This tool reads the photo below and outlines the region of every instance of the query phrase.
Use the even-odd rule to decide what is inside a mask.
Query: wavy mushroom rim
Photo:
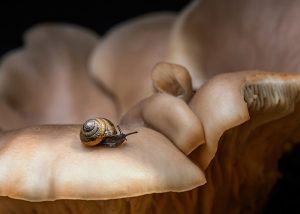
[[[179,149],[185,154],[188,155],[200,145],[204,143],[204,137],[203,128],[201,122],[191,109],[189,108],[188,104],[181,99],[165,93],[159,93],[147,98],[139,103],[134,107],[122,118],[121,123],[127,125],[132,128],[142,126],[149,127],[161,133],[165,136]]]
[[[95,49],[90,59],[89,66],[91,75],[113,94],[118,99],[119,107],[121,111],[121,115],[125,114],[135,104],[153,93],[151,80],[151,70],[154,64],[166,57],[168,50],[167,46],[169,39],[171,29],[176,18],[175,13],[169,12],[159,12],[143,15],[123,23],[111,29],[105,36],[102,41]]]
[[[195,48],[195,45],[190,43],[194,41],[192,41],[187,38],[185,30],[190,26],[187,24],[190,20],[194,21],[193,18],[198,15],[197,12],[199,5],[201,1],[199,0],[195,0],[186,6],[186,7],[178,17],[172,29],[169,45],[169,53],[166,59],[168,62],[179,64],[187,68],[191,75],[192,79],[192,83],[194,88],[199,88],[205,81],[205,75],[203,71],[202,62],[202,55],[201,48]],[[193,29],[195,30],[195,26],[199,23],[194,23]]]
[[[190,100],[193,95],[192,80],[190,75],[187,69],[181,65],[170,63],[165,62],[161,62],[156,64],[152,70],[152,76],[151,74],[153,85],[153,86],[156,92],[165,93],[169,94],[182,99],[187,102],[190,101]]]
[[[258,71],[240,71],[242,72],[228,73],[217,75],[211,79],[200,88],[189,104],[191,108],[200,119],[203,126],[206,144],[201,145],[198,149],[198,161],[201,169],[206,169],[217,151],[219,141],[224,132],[232,128],[242,124],[250,119],[255,121],[258,126],[267,122],[270,120],[274,120],[284,116],[290,113],[294,110],[295,103],[298,102],[299,96],[297,90],[300,90],[300,76],[295,74]],[[257,101],[262,102],[257,105]],[[263,111],[263,115],[258,113]],[[288,95],[286,99],[285,95]]]
[[[0,158],[1,162],[0,169],[1,196],[30,201],[50,201],[62,199],[101,200],[115,199],[131,197],[154,193],[173,192],[180,192],[192,189],[205,183],[204,173],[165,137],[155,131],[145,128],[136,129],[140,134],[130,136],[124,144],[117,148],[104,148],[100,146],[95,148],[88,148],[80,143],[79,136],[80,127],[76,125],[45,126],[45,125],[1,133],[0,138]]]
[[[300,142],[300,130],[299,126],[300,116],[300,75],[284,73],[278,73],[258,71],[247,71],[245,72],[231,73],[219,75],[212,79],[198,91],[211,89],[210,99],[214,99],[219,91],[232,90],[228,93],[235,95],[230,98],[237,98],[228,100],[229,96],[223,98],[217,97],[220,103],[213,103],[224,108],[226,102],[237,101],[246,103],[246,112],[249,117],[248,121],[242,122],[240,119],[241,124],[233,126],[234,122],[239,122],[238,117],[232,117],[229,112],[225,115],[218,111],[216,116],[219,122],[218,126],[219,130],[210,130],[211,133],[205,132],[206,142],[190,154],[190,158],[201,167],[204,167],[207,183],[202,187],[198,189],[202,199],[198,201],[201,213],[221,213],[225,210],[229,213],[241,213],[246,212],[256,213],[262,209],[273,186],[280,176],[277,165],[280,158],[284,153]],[[204,129],[206,131],[209,124],[205,123],[205,114],[201,114],[200,109],[200,102],[204,97],[201,93],[197,93],[191,105],[193,110],[197,111],[197,115],[201,117]],[[215,133],[222,133],[220,138],[216,139],[208,136]],[[234,112],[240,109],[230,108]],[[209,141],[213,139],[217,140],[215,142]],[[208,154],[204,158],[202,154]],[[217,85],[221,86],[217,90]],[[228,113],[230,117],[225,117]],[[239,81],[233,81],[234,78]],[[199,112],[195,107],[199,108]],[[227,127],[224,125],[226,121]]]
[[[101,115],[111,118],[111,120],[117,120],[117,113],[116,104],[106,91],[100,90],[91,78],[88,71],[88,61],[95,46],[99,43],[100,39],[95,33],[82,27],[70,24],[48,23],[35,25],[23,34],[23,46],[6,54],[1,61],[0,72],[0,107],[1,111],[0,118],[0,125],[6,130],[40,124],[68,124],[79,123],[86,118]],[[100,104],[103,108],[98,108]]]

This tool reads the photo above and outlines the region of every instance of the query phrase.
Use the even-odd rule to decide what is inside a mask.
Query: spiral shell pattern
[[[107,119],[103,118],[97,118],[95,119],[90,119],[88,120],[82,125],[80,133],[80,138],[83,144],[87,145],[88,146],[94,146],[101,143],[101,142],[104,138],[116,135],[117,133],[116,129],[112,122]]]

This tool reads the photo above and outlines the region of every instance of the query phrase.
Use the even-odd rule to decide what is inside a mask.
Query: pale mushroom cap
[[[282,117],[292,112],[295,104],[299,99],[300,83],[300,79],[299,75],[284,74],[258,71],[248,72],[241,72],[221,74],[211,79],[199,89],[189,104],[191,108],[199,118],[203,126],[206,143],[198,148],[197,161],[202,169],[206,169],[213,158],[217,150],[219,141],[224,132],[232,128],[241,124],[250,119],[249,111],[253,117],[252,119],[253,127],[258,126],[262,124]]]
[[[203,187],[199,188],[199,213],[242,213],[246,212],[257,213],[262,210],[270,191],[280,175],[278,168],[278,161],[282,155],[300,141],[299,127],[300,109],[300,75],[285,73],[277,73],[258,71],[243,71],[245,72],[228,73],[215,76],[199,89],[189,104],[199,118],[203,126],[205,138],[205,144],[201,145],[188,156],[204,170],[207,182]]]
[[[7,54],[1,63],[0,72],[0,107],[1,111],[0,116],[0,126],[7,130],[8,129],[18,128],[37,124],[78,123],[90,117],[101,115],[115,120],[117,116],[117,112],[114,101],[105,91],[101,90],[89,75],[87,65],[91,52],[99,41],[99,39],[94,33],[79,27],[73,25],[61,24],[43,24],[34,27],[25,33],[25,42],[24,47],[13,51]]]
[[[196,89],[203,83],[205,79],[205,75],[203,74],[202,57],[202,51],[201,40],[197,36],[199,31],[197,22],[199,17],[198,13],[200,1],[199,0],[195,0],[186,7],[178,17],[172,29],[169,45],[169,50],[168,55],[166,59],[169,62],[179,64],[185,67],[190,72],[192,79],[193,85]],[[192,38],[194,33],[196,37],[195,39],[189,39],[190,33],[189,31],[192,31]]]
[[[175,64],[174,64],[162,62],[155,65],[152,71],[152,79],[155,90],[161,93],[167,93],[180,98],[186,101],[190,100],[193,94],[192,82],[191,77],[187,69],[182,66]]]
[[[180,99],[167,94],[161,93],[163,94],[156,94],[146,99],[139,103],[126,114],[122,119],[121,124],[126,124],[132,128],[144,126],[149,127],[163,134],[169,138],[183,153],[188,154],[192,152],[196,148],[200,145],[204,143],[204,137],[203,128],[201,123],[197,116],[189,107],[184,101]]]
[[[8,132],[1,135],[0,150],[0,195],[31,201],[46,201],[60,199],[71,199],[96,200],[112,199],[172,191],[187,191],[205,183],[203,172],[195,165],[166,138],[161,134],[146,128],[137,128],[138,134],[128,136],[128,140],[118,148],[86,147],[79,140],[80,126],[42,126]]]
[[[216,75],[225,72],[231,72],[245,70],[260,70],[293,72],[298,71],[300,67],[299,60],[299,47],[300,29],[299,25],[300,11],[300,6],[299,1],[289,0],[283,2],[279,0],[245,0],[241,1],[235,0],[220,1],[216,0],[195,0],[188,5],[179,15],[172,30],[169,55],[167,60],[184,66],[190,71],[192,78],[194,87],[198,88],[207,80]]]
[[[115,27],[109,32],[106,35],[93,53],[90,63],[91,72],[93,76],[115,95],[119,103],[121,112],[125,113],[134,105],[141,100],[153,93],[151,78],[151,70],[156,63],[163,60],[167,56],[170,32],[172,26],[175,19],[175,14],[168,12],[163,13],[158,13],[150,14],[139,17]]]

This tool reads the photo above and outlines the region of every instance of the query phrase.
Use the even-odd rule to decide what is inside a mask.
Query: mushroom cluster
[[[298,2],[288,0],[283,4],[276,0],[264,0],[258,5],[256,0],[232,0],[220,2],[214,0],[193,2],[179,14],[161,13],[146,15],[117,26],[101,38],[89,30],[76,26],[64,24],[45,24],[37,26],[25,33],[25,46],[9,53],[1,60],[0,75],[0,213],[7,213],[224,213],[256,213],[262,210],[269,193],[280,175],[277,166],[278,159],[300,141],[300,75],[296,72],[299,68],[297,59],[298,53],[297,45],[291,43],[300,33],[300,29],[296,25],[299,14]],[[118,148],[86,147],[80,141],[79,134],[81,125],[86,119],[102,116],[120,125],[125,132],[139,131]],[[283,42],[287,32],[291,41]]]

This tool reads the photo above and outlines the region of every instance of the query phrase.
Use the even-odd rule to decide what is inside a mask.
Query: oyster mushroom
[[[168,137],[180,150],[186,154],[188,154],[194,150],[197,147],[203,143],[203,131],[202,126],[199,120],[195,115],[189,108],[187,104],[182,101],[178,99],[168,95],[163,94],[161,95],[155,95],[151,97],[146,99],[140,103],[127,113],[122,120],[122,123],[129,124],[131,128],[145,125],[150,127],[158,131]],[[160,111],[156,111],[159,107]]]
[[[18,212],[29,213],[33,211],[40,212],[47,208],[47,212],[56,212],[60,210],[67,212],[76,208],[76,212],[87,213],[92,210],[106,211],[114,207],[109,213],[148,212],[153,209],[157,212],[165,207],[170,208],[164,202],[165,198],[158,196],[161,201],[155,202],[154,195],[142,196],[150,193],[178,192],[187,191],[205,183],[204,172],[193,163],[167,138],[158,132],[148,128],[140,127],[136,129],[140,133],[130,137],[126,143],[117,148],[94,147],[92,148],[84,146],[80,141],[79,136],[80,127],[76,125],[67,125],[53,126],[39,126],[0,133],[0,163],[0,195],[10,198],[0,198],[0,210],[4,213]],[[175,112],[192,114],[189,109],[180,104],[181,107],[176,107]],[[186,121],[182,121],[182,117],[175,117],[170,122],[184,125]],[[159,107],[161,100],[154,100]],[[31,201],[26,203],[17,199]],[[164,107],[161,111],[166,111],[169,109]],[[46,202],[46,201],[60,200],[56,202]],[[66,210],[62,207],[71,207]],[[176,99],[179,103],[183,101]],[[84,207],[88,204],[89,208]]]
[[[300,128],[299,124],[300,112],[299,102],[300,98],[300,76],[284,73],[277,73],[253,71],[254,72],[242,72],[217,75],[200,88],[190,102],[190,107],[199,118],[203,126],[205,138],[205,143],[192,152],[190,156],[205,172],[208,183],[199,189],[199,212],[204,213],[218,213],[222,212],[231,213],[257,213],[261,210],[272,187],[280,175],[277,168],[277,162],[284,152],[292,148],[294,144],[300,142]]]
[[[191,74],[194,88],[198,88],[207,80],[219,73],[246,70],[257,70],[295,72],[299,71],[299,42],[300,30],[298,21],[300,18],[300,5],[299,1],[288,0],[284,2],[277,0],[230,0],[226,1],[208,0],[195,0],[184,9],[179,15],[172,30],[168,57],[164,60],[179,64],[187,68]]]
[[[156,83],[161,83],[160,74],[162,78],[162,84],[154,84],[157,91],[174,95],[159,94],[145,99],[130,110],[123,119],[123,125],[129,129],[136,128],[142,135],[130,138],[127,144],[113,151],[112,158],[122,159],[125,155],[120,151],[128,151],[127,156],[132,158],[122,169],[116,159],[108,159],[126,177],[122,184],[135,188],[139,186],[129,185],[125,182],[133,179],[124,169],[136,169],[139,165],[134,158],[141,158],[143,164],[150,163],[156,173],[158,183],[147,183],[134,193],[126,195],[123,187],[118,182],[110,183],[103,189],[111,191],[102,192],[95,187],[98,179],[97,172],[92,171],[92,176],[71,177],[65,188],[58,185],[68,181],[68,176],[57,177],[60,182],[45,182],[44,189],[34,185],[32,181],[43,182],[47,170],[57,173],[68,173],[55,170],[52,166],[44,167],[52,161],[48,159],[47,153],[52,154],[71,168],[70,174],[77,175],[79,169],[71,164],[82,159],[88,168],[93,163],[108,172],[107,177],[116,172],[102,162],[102,151],[106,158],[107,150],[100,148],[93,150],[78,149],[78,125],[50,126],[41,126],[0,133],[1,148],[0,157],[4,159],[2,167],[2,211],[43,211],[47,207],[47,211],[82,212],[110,211],[116,212],[157,213],[177,210],[178,213],[218,213],[223,212],[238,213],[250,212],[257,213],[261,208],[273,184],[279,176],[276,165],[278,158],[295,143],[299,142],[299,75],[252,71],[224,74],[212,77],[219,72],[258,68],[270,70],[297,70],[297,47],[280,45],[280,50],[271,56],[270,51],[279,44],[277,40],[273,41],[269,35],[277,35],[273,29],[286,33],[284,23],[295,23],[297,12],[296,2],[288,1],[281,14],[285,14],[279,28],[275,23],[266,35],[252,29],[265,29],[261,22],[244,22],[259,4],[259,15],[265,15],[266,9],[273,1],[266,1],[261,5],[254,1],[239,2],[231,1],[225,5],[229,10],[222,11],[216,1],[195,1],[177,21],[172,35],[170,61],[186,66],[191,72],[194,87],[198,88],[206,79],[211,79],[197,91],[188,104],[176,97],[189,101],[184,95],[185,89],[190,90],[190,85],[181,84],[173,70],[164,72],[174,65],[168,65],[153,78]],[[121,105],[123,113],[149,92],[143,88],[143,96],[132,99],[129,106],[122,100]],[[8,119],[21,117],[10,109],[7,104],[1,107]],[[11,182],[8,178],[9,172],[18,170],[18,166],[27,173],[25,178],[17,171],[15,182]],[[184,165],[168,168],[174,160],[186,163],[190,173],[182,172],[180,168]],[[98,76],[99,84],[109,95],[122,94],[120,90],[116,92],[104,85]],[[276,24],[280,17],[275,11],[266,10],[273,16]],[[294,41],[297,36],[297,30],[287,33],[293,38],[288,41]],[[84,152],[94,154],[88,162],[83,157]],[[290,49],[294,50],[295,56],[290,58],[286,56]],[[85,184],[92,200],[86,201]],[[148,150],[155,147],[154,153],[145,157]],[[252,28],[235,28],[236,23]],[[65,190],[61,197],[54,194],[56,190],[61,193]],[[27,165],[35,174],[31,174],[26,171]],[[204,185],[203,170],[208,182]],[[259,40],[247,40],[250,35]],[[149,77],[146,88],[151,88]],[[171,193],[167,191],[185,191],[180,193]],[[57,157],[61,147],[64,152]],[[236,18],[234,14],[240,15],[243,19]],[[129,59],[125,64],[133,65]],[[215,25],[208,24],[203,20],[207,20]],[[264,44],[269,48],[264,48],[259,44]],[[154,108],[163,110],[157,113]],[[21,152],[28,151],[32,156]],[[39,201],[43,202],[29,202],[24,200]],[[45,165],[38,163],[39,158]],[[164,26],[170,26],[168,20]],[[174,109],[167,103],[173,103]],[[192,121],[195,126],[186,123]],[[87,182],[96,177],[96,181]],[[140,179],[137,172],[135,179]],[[298,28],[291,26],[288,30]],[[212,30],[210,26],[218,26]],[[230,13],[234,10],[240,13]],[[230,19],[224,19],[228,14]],[[6,196],[22,199],[12,199]],[[155,159],[157,151],[159,157]],[[172,177],[158,177],[162,175]],[[60,199],[53,202],[46,201]],[[232,38],[243,39],[238,41]],[[104,196],[107,192],[112,194]],[[219,40],[221,34],[223,40]]]
[[[282,154],[300,140],[299,130],[300,112],[299,102],[300,96],[300,75],[253,71],[246,71],[218,75],[210,80],[198,90],[189,103],[189,109],[181,99],[165,94],[158,94],[148,98],[135,107],[124,117],[122,125],[128,132],[134,127],[140,133],[129,138],[127,143],[115,149],[103,148],[86,148],[79,141],[79,126],[42,126],[1,133],[0,139],[1,151],[1,176],[1,195],[18,199],[1,198],[3,212],[8,210],[12,212],[20,209],[40,211],[46,207],[53,212],[65,208],[82,212],[88,212],[98,210],[108,212],[163,213],[171,210],[178,213],[218,213],[222,212],[235,213],[247,212],[256,213],[260,210],[273,184],[279,176],[276,164]],[[187,123],[192,121],[202,124],[204,140],[195,142],[199,145],[190,150],[183,150],[184,143],[190,144],[189,134],[191,129]],[[169,126],[160,126],[159,122],[153,122],[153,118],[160,118],[164,116],[152,110],[154,106],[167,115],[162,118],[169,122],[175,132],[168,132]],[[181,116],[170,118],[169,106],[163,104],[165,100],[177,107],[173,111],[177,111]],[[178,144],[173,139],[182,135],[182,144]],[[205,181],[204,175],[201,169],[205,170],[207,184],[203,185]],[[185,156],[181,151],[188,151],[189,157]],[[177,132],[176,124],[183,125]],[[186,121],[182,115],[186,115],[190,120]],[[44,202],[26,202],[21,200],[38,201]],[[168,191],[178,191],[181,193],[172,193]],[[60,199],[54,202],[46,201]],[[154,130],[159,130],[163,135]]]
[[[91,52],[95,46],[99,42],[99,38],[93,33],[85,29],[75,26],[63,24],[45,24],[36,26],[24,34],[25,47],[12,51],[5,56],[0,67],[0,126],[4,129],[11,129],[23,127],[36,124],[67,123],[78,123],[87,118],[99,115],[111,118],[111,120],[117,120],[117,112],[116,105],[113,99],[107,91],[99,89],[99,85],[90,77],[87,67],[88,62]]]
[[[192,83],[191,77],[187,69],[179,65],[170,63],[159,63],[153,68],[152,73],[152,77],[153,85],[156,90],[157,91],[163,93],[167,93],[177,97],[179,97],[186,101],[190,100],[193,94]]]
[[[119,103],[119,108],[121,115],[126,112],[134,105],[141,100],[153,94],[151,78],[151,72],[154,65],[158,62],[163,60],[167,56],[168,48],[168,43],[172,26],[175,20],[175,14],[169,12],[144,15],[115,27],[105,35],[93,53],[90,63],[90,67],[92,75],[115,95]]]

